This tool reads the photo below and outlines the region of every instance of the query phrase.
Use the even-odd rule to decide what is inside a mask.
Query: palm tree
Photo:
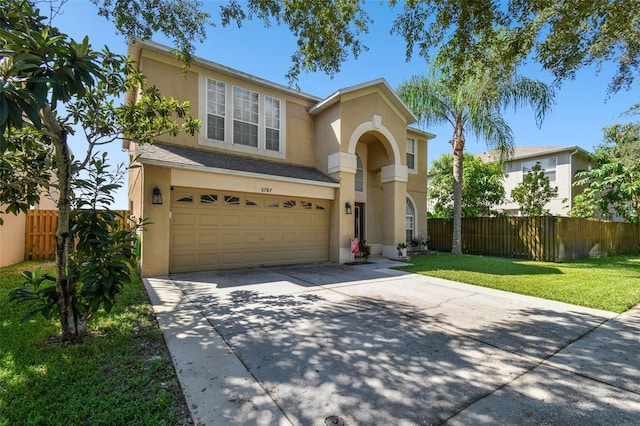
[[[461,238],[463,154],[465,147],[465,132],[470,130],[476,137],[485,139],[488,148],[499,152],[501,162],[513,154],[513,135],[511,129],[500,114],[509,106],[516,108],[529,105],[535,109],[536,121],[538,128],[553,104],[554,92],[550,87],[541,82],[518,76],[499,81],[486,75],[477,75],[457,84],[441,75],[433,73],[431,77],[415,76],[402,83],[398,90],[398,95],[416,115],[420,124],[425,126],[449,123],[453,126],[453,138],[449,141],[452,146],[454,159],[453,169],[454,189],[453,231],[452,254],[462,254]]]

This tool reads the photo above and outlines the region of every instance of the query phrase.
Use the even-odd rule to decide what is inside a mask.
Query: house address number
[[[272,188],[266,187],[262,187],[261,190],[262,193],[270,193],[272,192]]]

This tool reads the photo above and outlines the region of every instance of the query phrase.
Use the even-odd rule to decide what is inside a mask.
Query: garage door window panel
[[[225,194],[224,200],[226,205],[240,205],[240,198],[236,196],[226,195]]]
[[[200,203],[203,204],[213,204],[217,203],[219,197],[215,194],[204,194],[200,196]]]

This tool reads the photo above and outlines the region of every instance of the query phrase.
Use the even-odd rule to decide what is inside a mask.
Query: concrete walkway
[[[392,261],[379,260],[372,264],[352,266],[325,264],[186,274],[144,280],[196,425],[368,425],[491,424],[640,425],[640,307],[622,315],[391,270]]]

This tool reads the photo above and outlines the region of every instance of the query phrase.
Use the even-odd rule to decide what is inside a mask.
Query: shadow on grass
[[[151,313],[140,282],[125,289],[135,299],[116,304],[110,314],[101,313],[92,321],[88,335],[81,343],[72,345],[59,343],[60,330],[56,319],[48,320],[38,317],[25,323],[19,322],[27,307],[9,302],[7,295],[10,286],[16,287],[15,280],[8,273],[5,285],[0,285],[0,379],[0,425],[58,425],[81,424],[103,425],[124,424],[187,424],[188,414],[163,337]]]

